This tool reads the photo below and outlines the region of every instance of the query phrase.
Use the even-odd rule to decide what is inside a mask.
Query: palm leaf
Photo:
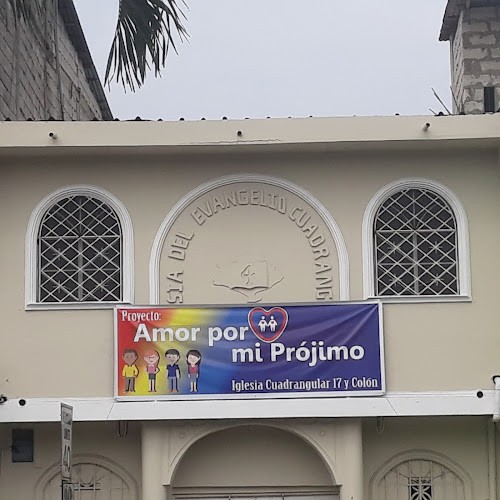
[[[181,40],[187,39],[187,33],[182,23],[184,15],[178,6],[176,0],[120,0],[118,19],[114,38],[108,58],[105,76],[105,83],[109,84],[113,79],[134,91],[136,87],[141,87],[145,79],[146,71],[152,67],[155,76],[159,76],[165,65],[167,56],[170,48],[177,52],[175,42],[176,37]]]

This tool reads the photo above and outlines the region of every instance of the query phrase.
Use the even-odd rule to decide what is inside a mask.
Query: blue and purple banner
[[[123,400],[255,398],[265,397],[346,396],[381,395],[385,392],[381,311],[378,303],[347,303],[324,305],[190,308],[186,307],[116,307],[115,312],[115,396]]]

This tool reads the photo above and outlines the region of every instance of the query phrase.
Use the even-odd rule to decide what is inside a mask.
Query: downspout
[[[496,492],[497,488],[496,485],[496,445],[495,441],[496,437],[495,426],[495,422],[492,420],[488,420],[487,426],[488,446],[488,470],[489,492],[489,500],[497,500]]]
[[[494,375],[492,378],[493,383],[495,384],[494,403],[494,408],[492,421],[496,423],[500,421],[500,375]]]
[[[496,461],[496,422],[500,422],[500,375],[494,375],[492,379],[495,385],[494,400],[494,405],[493,416],[491,420],[488,420],[487,428],[488,448],[488,470],[489,492],[489,500],[497,500],[497,477],[496,470],[497,466]]]

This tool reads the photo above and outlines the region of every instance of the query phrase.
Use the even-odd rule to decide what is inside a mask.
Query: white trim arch
[[[34,209],[28,223],[25,242],[25,309],[80,309],[111,308],[118,303],[112,302],[78,303],[37,303],[37,242],[38,232],[43,216],[52,206],[67,197],[80,195],[95,198],[109,205],[115,212],[120,222],[122,233],[122,299],[119,303],[133,303],[134,297],[134,242],[132,221],[128,212],[123,203],[114,195],[100,187],[88,185],[73,185],[63,187],[51,193],[41,200]]]
[[[131,498],[139,500],[140,491],[137,482],[129,472],[123,467],[109,458],[100,455],[90,454],[77,454],[72,456],[72,466],[83,464],[97,465],[108,470],[122,479],[129,489]],[[42,473],[35,485],[35,500],[43,500],[44,491],[52,479],[61,473],[61,464],[58,462],[51,466]]]
[[[376,192],[366,207],[363,218],[362,229],[363,286],[363,299],[379,298],[384,301],[399,302],[445,301],[466,300],[471,300],[470,254],[468,220],[466,211],[459,198],[446,186],[434,180],[423,178],[401,178],[386,185]],[[442,197],[449,205],[455,217],[456,222],[457,236],[458,281],[459,293],[454,296],[390,296],[378,297],[375,293],[374,268],[375,270],[373,231],[374,222],[377,211],[381,204],[390,196],[404,189],[408,188],[423,189],[431,190]]]
[[[260,183],[275,186],[288,191],[312,206],[317,212],[329,230],[335,243],[338,257],[339,273],[339,297],[342,302],[350,299],[349,269],[349,262],[347,248],[342,234],[336,222],[330,213],[321,202],[305,189],[287,180],[268,176],[251,174],[226,175],[200,185],[182,197],[169,212],[163,221],[155,237],[152,248],[149,265],[150,299],[150,305],[156,305],[160,303],[160,278],[159,280],[161,255],[166,236],[177,218],[192,201],[210,191],[220,187],[243,182]]]
[[[304,432],[286,424],[277,422],[260,422],[257,421],[253,422],[228,423],[211,426],[202,430],[198,433],[187,437],[181,447],[175,450],[175,455],[171,457],[171,461],[167,473],[164,477],[164,484],[171,485],[176,472],[181,462],[193,445],[208,436],[216,433],[231,429],[250,425],[255,426],[275,428],[292,434],[303,441],[311,447],[323,463],[329,474],[332,482],[332,486],[338,485],[336,474],[335,454],[323,447],[316,439]]]
[[[377,469],[370,479],[369,484],[369,500],[378,500],[376,489],[385,476],[392,470],[402,463],[413,460],[424,460],[434,462],[442,466],[447,468],[457,476],[462,481],[464,486],[465,500],[472,500],[473,496],[473,485],[471,476],[457,463],[445,455],[431,450],[423,449],[413,449],[400,452],[389,459]]]

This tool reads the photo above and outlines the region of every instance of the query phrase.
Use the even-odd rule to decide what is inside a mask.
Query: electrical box
[[[11,448],[12,458],[12,462],[16,463],[23,462],[34,462],[34,443],[33,436],[34,434],[32,429],[12,429],[12,444]]]

